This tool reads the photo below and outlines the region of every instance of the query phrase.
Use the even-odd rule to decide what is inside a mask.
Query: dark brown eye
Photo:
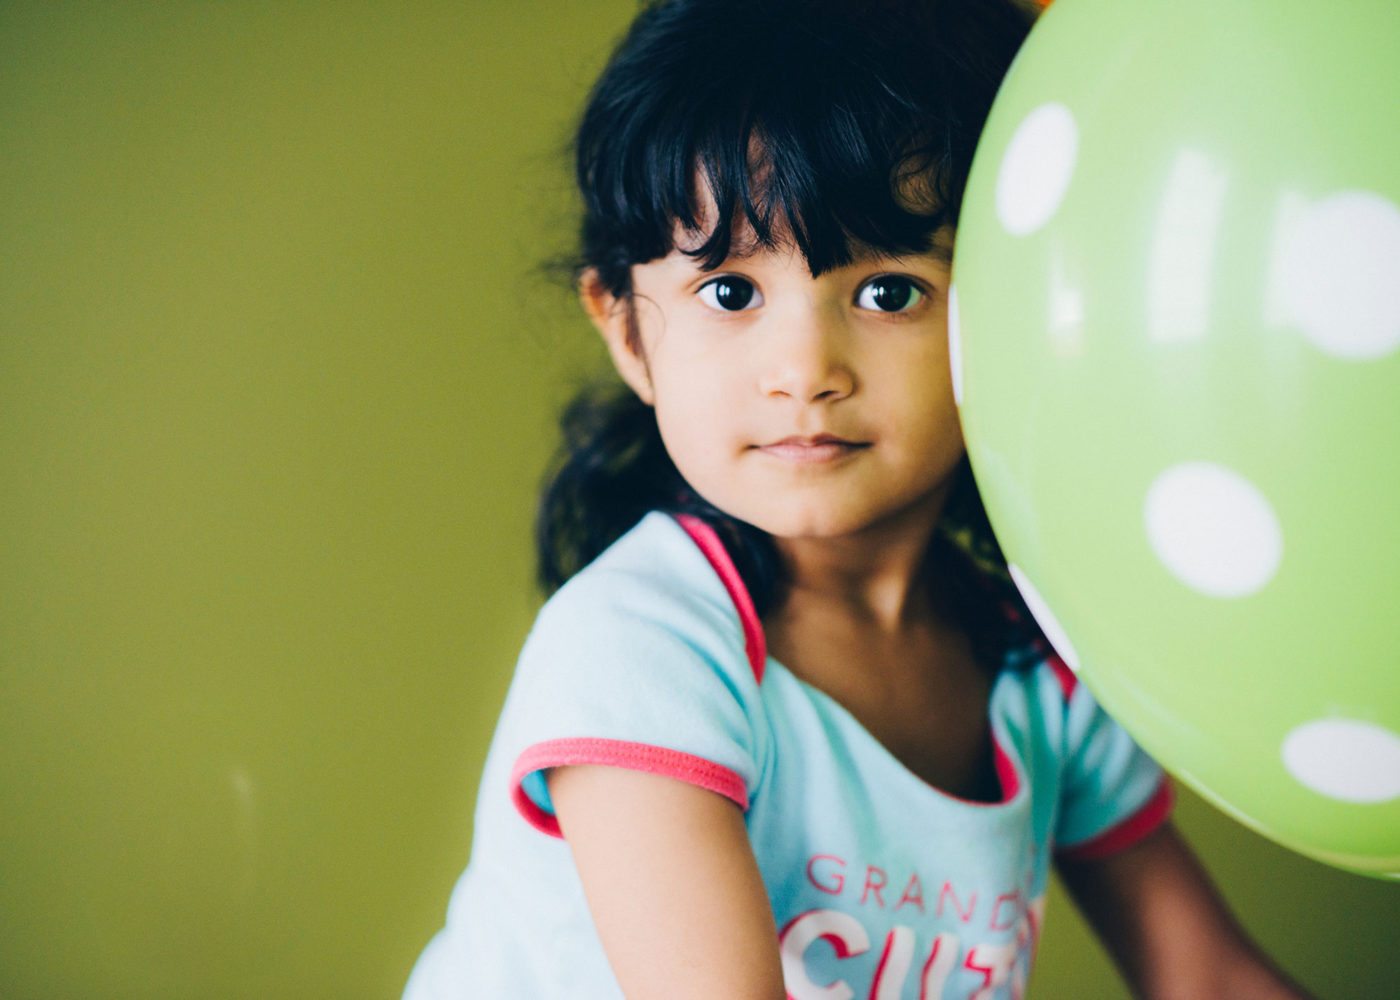
[[[736,312],[762,305],[762,298],[753,284],[747,280],[736,276],[722,276],[713,279],[700,288],[699,295],[702,301],[711,308],[722,311]]]
[[[922,299],[924,294],[915,282],[908,278],[896,275],[882,275],[871,280],[861,287],[857,294],[856,303],[860,308],[889,313],[904,311],[915,305]]]

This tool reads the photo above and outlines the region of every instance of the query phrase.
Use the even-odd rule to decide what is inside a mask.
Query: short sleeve
[[[1151,833],[1169,817],[1173,803],[1173,790],[1163,771],[1097,703],[1085,684],[1073,682],[1066,685],[1065,756],[1063,763],[1060,806],[1055,832],[1056,851],[1061,858],[1087,860],[1105,856],[1127,847]]]
[[[673,520],[655,514],[559,591],[542,610],[522,652],[503,718],[515,757],[511,785],[513,801],[524,817],[539,830],[559,835],[543,772],[552,767],[587,763],[617,766],[672,776],[726,796],[745,809],[760,768],[753,733],[757,683],[745,651],[744,634],[732,601],[705,557]]]

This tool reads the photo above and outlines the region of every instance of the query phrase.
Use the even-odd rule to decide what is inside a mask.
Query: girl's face
[[[603,333],[623,378],[656,412],[662,438],[679,471],[696,491],[716,507],[779,538],[831,538],[849,535],[913,516],[920,524],[937,517],[964,447],[950,379],[947,337],[947,301],[952,229],[940,233],[935,252],[898,258],[869,256],[813,279],[800,252],[762,249],[732,258],[708,273],[681,251],[632,268],[636,337],[629,337],[628,309],[585,281],[584,302]]]

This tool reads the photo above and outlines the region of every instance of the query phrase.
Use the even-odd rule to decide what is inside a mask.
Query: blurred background
[[[536,608],[529,535],[536,487],[554,444],[554,413],[575,387],[605,367],[567,288],[543,266],[572,250],[573,216],[566,146],[583,95],[635,8],[634,0],[471,0],[413,4],[0,4],[0,994],[8,998],[395,998],[419,950],[441,923],[449,890],[467,858],[477,775],[518,648]],[[1396,996],[1400,887],[1325,868],[1254,836],[1183,791],[1179,819],[1244,922],[1285,967],[1325,999]],[[1128,996],[1065,898],[1056,890],[1031,995],[1112,1000]]]

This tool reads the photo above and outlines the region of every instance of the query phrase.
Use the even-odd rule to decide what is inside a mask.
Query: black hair
[[[631,309],[631,268],[672,252],[679,228],[701,239],[687,253],[714,269],[733,252],[795,243],[814,276],[849,262],[864,249],[896,254],[928,252],[939,229],[956,223],[975,145],[998,86],[1027,32],[1032,17],[1018,0],[659,0],[642,8],[588,98],[576,139],[576,177],[583,204],[579,274],[590,271],[609,294]],[[714,508],[685,483],[664,449],[651,408],[621,387],[586,389],[563,414],[564,447],[543,495],[536,531],[541,584],[555,590],[651,510],[693,513],[717,527],[762,614],[778,599],[783,579],[775,547],[765,533]],[[969,605],[983,605],[987,566],[1005,568],[964,458],[933,557],[981,568],[959,575]],[[714,204],[705,212],[700,183]]]

